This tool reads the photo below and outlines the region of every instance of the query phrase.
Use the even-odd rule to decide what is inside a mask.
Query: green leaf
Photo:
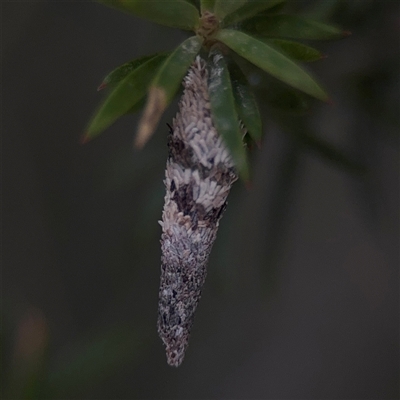
[[[265,43],[270,45],[288,56],[293,59],[299,61],[310,62],[319,60],[325,57],[316,49],[298,42],[291,41],[282,39],[260,39]]]
[[[223,19],[225,16],[234,12],[239,8],[244,6],[248,1],[249,0],[228,0],[230,1],[222,0],[216,0],[214,8],[214,12],[217,17],[221,19]]]
[[[120,117],[125,114],[141,100],[145,95],[148,87],[157,70],[162,62],[166,58],[166,54],[156,56],[145,62],[126,76],[113,90],[105,100],[90,122],[83,140],[85,142],[93,138],[98,135],[108,127]]]
[[[195,57],[200,51],[203,40],[197,36],[192,36],[183,42],[164,62],[151,83],[148,96],[147,104],[140,122],[135,142],[136,147],[143,147],[153,133],[157,126],[162,114],[171,101],[178,90],[184,77],[191,65]]]
[[[235,24],[241,21],[248,19],[261,12],[267,11],[267,10],[272,8],[285,2],[287,0],[273,0],[265,1],[253,0],[249,0],[243,6],[238,9],[233,11],[225,16],[222,22],[222,26],[224,27]]]
[[[183,0],[161,0],[157,1],[149,0],[97,0],[101,3],[113,7],[159,24],[186,30],[194,30],[198,25],[199,17],[199,13],[196,7],[192,4]]]
[[[313,79],[310,75],[289,58],[266,44],[242,32],[233,30],[222,30],[214,37],[225,44],[238,54],[276,78],[302,91],[323,101],[328,101],[328,96],[324,91]]]
[[[229,150],[241,177],[247,180],[249,176],[248,166],[246,158],[246,153],[242,139],[242,133],[240,128],[239,121],[235,105],[235,101],[228,69],[223,55],[216,47],[210,51],[208,66],[209,70],[209,90],[210,102],[212,114],[212,118],[218,133],[220,134]]]
[[[190,3],[196,7],[198,9],[200,9],[200,0],[184,0]]]
[[[146,100],[145,95],[143,98],[136,103],[133,107],[128,110],[126,114],[134,114],[141,110],[145,105],[146,104]]]
[[[215,1],[217,0],[200,0],[201,10],[202,15],[205,11],[213,12],[214,11]]]
[[[279,2],[265,10],[257,14],[258,15],[268,15],[280,13],[285,7],[286,5],[286,0],[282,0],[284,1]]]
[[[262,124],[261,117],[256,100],[249,84],[245,76],[237,64],[231,61],[228,66],[231,78],[232,87],[237,110],[239,117],[245,126],[252,139],[257,143],[259,143],[262,137]]]
[[[195,57],[200,51],[203,39],[196,36],[192,36],[181,43],[169,57],[165,60],[153,80],[151,85],[165,89],[168,103],[171,100],[179,88],[185,75],[193,62]]]
[[[161,55],[168,56],[170,53],[159,53],[148,56],[144,56],[139,58],[123,64],[115,69],[106,76],[101,84],[97,90],[100,90],[108,86],[114,86],[125,78],[133,71],[143,64],[156,56]]]
[[[282,37],[309,40],[326,40],[342,38],[350,34],[337,27],[320,22],[292,15],[264,15],[262,16],[256,16],[244,22],[241,28],[244,31],[254,34],[272,37]]]

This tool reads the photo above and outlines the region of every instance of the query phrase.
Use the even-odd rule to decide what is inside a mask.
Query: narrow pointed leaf
[[[249,176],[248,166],[246,158],[246,153],[242,139],[242,134],[236,109],[234,96],[229,73],[224,57],[218,49],[213,49],[210,53],[208,66],[209,70],[209,90],[210,102],[212,113],[212,118],[218,132],[221,136],[230,152],[241,177],[247,180]]]
[[[200,9],[200,0],[184,0],[186,1],[193,5],[198,9]]]
[[[184,0],[161,0],[157,1],[147,0],[97,0],[101,3],[121,10],[162,25],[188,30],[194,30],[197,26],[199,18],[199,13],[196,7],[192,4]]]
[[[222,0],[216,0],[214,8],[214,12],[217,17],[221,19],[223,19],[225,16],[234,12],[239,8],[244,6],[248,1],[249,0],[228,0],[230,1]]]
[[[328,97],[322,88],[314,81],[312,77],[294,62],[286,56],[264,43],[240,31],[228,30],[221,30],[215,37],[225,44],[238,54],[276,78],[314,97],[323,101],[327,101]]]
[[[310,62],[320,60],[324,58],[321,52],[316,49],[298,42],[291,41],[282,39],[264,39],[263,42],[270,45],[286,55],[291,58],[298,61]]]
[[[276,4],[271,7],[269,7],[263,11],[262,11],[256,15],[268,15],[280,13],[285,7],[286,5],[286,0],[284,0]]]
[[[320,22],[293,15],[265,15],[261,16],[256,16],[244,22],[241,28],[244,31],[254,34],[272,37],[280,37],[309,40],[329,40],[342,38],[348,36],[348,33],[337,27]]]
[[[167,53],[162,53],[156,54],[141,57],[132,61],[125,63],[115,69],[111,72],[104,78],[102,83],[99,87],[99,90],[105,87],[110,86],[114,86],[128,76],[132,72],[144,63],[155,57],[155,56],[162,55],[166,56],[170,54]]]
[[[253,0],[249,0],[241,7],[233,11],[226,15],[222,22],[222,26],[229,26],[252,17],[260,13],[268,10],[278,5],[282,4],[287,0],[273,0],[265,1]]]
[[[145,96],[148,87],[151,81],[165,57],[165,55],[159,55],[149,60],[126,76],[114,89],[105,100],[91,121],[85,135],[84,141],[88,141],[102,132],[120,117],[128,112]]]
[[[201,12],[203,13],[206,11],[212,12],[214,11],[215,1],[217,0],[200,0],[201,8]]]
[[[197,36],[192,36],[186,40],[164,61],[153,80],[150,87],[146,107],[140,122],[137,135],[135,139],[135,145],[140,148],[145,144],[155,130],[162,115],[165,109],[169,104],[178,90],[186,73],[191,65],[195,57],[201,49],[202,39]]]
[[[134,114],[141,110],[145,105],[146,104],[146,100],[145,96],[140,100],[132,107],[128,110],[126,114]]]
[[[245,126],[249,134],[254,141],[258,143],[262,137],[262,124],[261,117],[256,100],[249,84],[245,76],[239,67],[233,62],[229,62],[229,70],[231,78],[232,87],[237,110],[239,117]]]

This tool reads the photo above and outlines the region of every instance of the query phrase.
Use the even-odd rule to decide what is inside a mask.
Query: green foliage
[[[99,2],[146,19],[159,24],[186,30],[191,30],[196,29],[199,18],[198,10],[194,5],[184,0],[163,0],[159,1],[139,0],[98,0]]]
[[[212,12],[214,11],[215,1],[217,0],[200,0],[201,8],[201,12],[203,13],[206,11]]]
[[[216,0],[214,8],[214,12],[216,16],[220,19],[224,19],[225,16],[235,12],[236,11],[247,3],[247,0],[232,0],[228,1],[224,0]]]
[[[155,57],[157,54],[153,54],[153,55],[141,57],[132,61],[126,63],[120,66],[115,69],[105,77],[102,83],[97,90],[101,90],[107,86],[113,86],[121,81],[125,78],[132,72],[144,63]],[[164,55],[166,56],[169,54],[165,53]]]
[[[178,90],[187,71],[190,67],[195,57],[200,51],[202,43],[202,39],[196,36],[193,36],[186,40],[164,61],[153,80],[150,86],[161,88],[165,92],[167,103],[169,103]]]
[[[108,127],[120,117],[130,111],[137,103],[141,101],[146,94],[148,86],[159,67],[161,63],[166,57],[166,55],[157,55],[142,64],[127,75],[114,89],[105,100],[93,118],[88,127],[83,141],[90,140],[99,134]]]
[[[285,3],[286,0],[275,0],[263,1],[251,0],[247,2],[243,6],[227,15],[222,21],[222,26],[225,27],[230,26],[239,22],[250,18],[257,14],[267,12],[273,9],[277,6]]]
[[[282,39],[261,39],[261,40],[280,51],[289,57],[297,61],[310,62],[317,61],[325,57],[319,51],[311,47],[298,42]]]
[[[163,383],[175,373],[159,366],[159,360],[152,350],[154,333],[142,329],[148,323],[130,312],[129,318],[135,318],[134,325],[109,330],[107,319],[117,320],[125,318],[124,304],[138,298],[137,292],[132,298],[132,288],[141,275],[140,264],[148,265],[148,261],[153,262],[153,248],[146,241],[158,227],[136,220],[147,215],[147,222],[154,215],[149,209],[161,207],[163,188],[161,182],[152,186],[153,177],[159,174],[153,164],[160,164],[165,149],[155,147],[133,155],[128,144],[119,144],[111,161],[102,166],[109,176],[106,197],[103,189],[88,200],[104,205],[118,191],[140,191],[140,201],[138,205],[129,199],[131,214],[126,218],[135,222],[133,230],[123,224],[119,227],[121,235],[120,244],[107,254],[109,271],[120,271],[106,276],[100,265],[96,265],[95,280],[102,297],[101,277],[112,282],[115,289],[109,298],[105,313],[92,313],[90,319],[81,324],[88,315],[74,287],[61,306],[67,313],[60,322],[49,312],[51,331],[49,361],[45,353],[43,373],[41,362],[34,364],[34,371],[25,368],[12,352],[14,340],[18,338],[17,322],[12,321],[8,327],[5,318],[0,335],[0,345],[4,360],[1,390],[3,397],[13,399],[99,398],[99,391],[103,398],[145,398],[149,390],[155,397],[165,389]],[[243,85],[239,90],[236,85],[241,82],[233,68],[236,64],[228,63],[237,114],[249,131],[249,136],[256,140],[251,124],[256,120],[246,119],[244,110],[254,91],[260,101],[261,114],[266,122],[279,127],[278,134],[271,128],[263,150],[276,156],[274,178],[267,183],[272,195],[265,198],[257,191],[260,207],[255,211],[266,210],[262,217],[267,221],[268,235],[257,231],[253,236],[261,238],[253,247],[262,251],[255,259],[260,268],[261,288],[278,281],[280,274],[275,267],[281,261],[278,255],[287,253],[281,244],[288,241],[284,230],[291,225],[290,216],[296,196],[299,182],[304,183],[303,167],[327,168],[327,176],[341,177],[340,172],[359,174],[350,183],[354,197],[346,197],[346,201],[353,199],[358,211],[363,211],[370,195],[372,203],[378,207],[382,192],[380,183],[374,169],[379,161],[376,157],[374,144],[384,145],[384,155],[391,155],[391,146],[397,144],[399,128],[397,91],[393,89],[398,81],[398,52],[394,51],[390,57],[378,55],[371,49],[371,61],[355,56],[351,63],[351,72],[347,68],[333,78],[341,88],[335,94],[339,99],[346,93],[346,116],[351,116],[351,120],[337,126],[344,129],[333,145],[328,139],[334,127],[330,127],[329,132],[313,131],[310,127],[308,116],[316,102],[310,97],[255,68],[247,69],[248,60],[233,56],[244,76]],[[350,26],[354,25],[360,35],[357,39],[362,48],[379,48],[379,44],[391,46],[390,40],[371,40],[371,31],[379,31],[378,27],[392,14],[385,9],[385,20],[370,6],[378,7],[385,2],[328,0],[305,3],[325,7],[323,19],[332,20],[333,12],[327,13],[335,5],[341,14],[335,14],[334,19]],[[220,246],[215,255],[214,263],[221,275],[225,274],[221,290],[230,285],[235,291],[241,284],[239,276],[225,258],[235,261],[236,254],[230,250],[235,245],[230,242],[230,246]],[[123,65],[107,75],[105,89],[98,97],[106,101],[123,80],[143,63],[152,59],[154,55],[143,57]],[[299,61],[312,61],[304,44],[267,36],[259,39],[292,59]],[[146,103],[146,94],[165,57],[152,76],[142,98],[129,108],[128,113],[140,110]],[[270,175],[270,169],[259,163],[258,179]],[[221,226],[225,232],[238,232],[228,225],[236,218],[227,218]],[[338,49],[341,60],[352,55],[345,45]],[[228,213],[235,216],[234,202],[239,200],[234,196],[229,201]],[[55,241],[65,240],[63,230],[57,225]],[[285,133],[290,135],[284,145],[273,135]],[[244,7],[224,17],[223,27],[233,14],[243,15]],[[63,327],[71,322],[70,311],[77,323],[64,333]],[[314,155],[317,160],[304,160],[304,152]],[[143,378],[156,376],[156,381],[145,384]],[[248,22],[245,17],[229,25],[233,26]],[[185,0],[194,5],[199,8],[199,0]],[[368,193],[368,182],[377,187]],[[241,218],[246,222],[249,216],[243,212]],[[132,38],[120,38],[129,45]],[[248,95],[238,96],[246,89],[250,90]],[[171,398],[183,388],[171,391]],[[312,127],[320,126],[312,117]],[[29,338],[37,337],[30,328]],[[276,6],[261,13],[276,11]],[[328,196],[337,196],[334,192],[327,191]],[[162,387],[157,393],[151,387]],[[56,310],[56,303],[51,305],[51,310]],[[15,307],[11,307],[11,314],[15,315]],[[365,199],[359,196],[364,189]],[[373,232],[380,232],[381,224]],[[198,375],[191,380],[196,384]],[[101,309],[104,302],[98,300]],[[268,236],[273,240],[263,240]]]
[[[239,123],[239,119],[236,111],[235,102],[230,76],[224,56],[216,46],[210,51],[209,60],[209,90],[210,102],[214,123],[217,130],[225,142],[232,155],[240,174],[244,179],[248,179],[249,174],[247,165],[245,149],[242,142],[242,134]]]
[[[241,29],[249,33],[254,34],[271,37],[280,37],[307,40],[329,40],[342,38],[348,35],[348,32],[346,32],[337,27],[320,22],[292,15],[262,15],[260,16],[256,16],[243,23]]]
[[[323,40],[340,38],[346,35],[341,29],[321,22],[292,15],[279,14],[286,0],[172,0],[156,1],[134,0],[98,0],[102,3],[160,24],[194,31],[196,35],[186,40],[169,55],[161,54],[143,57],[122,65],[107,75],[99,89],[109,86],[113,89],[91,121],[88,128],[84,141],[95,137],[122,115],[137,111],[145,105],[135,142],[141,148],[153,134],[164,111],[176,94],[184,77],[200,50],[210,55],[210,94],[214,123],[231,152],[241,176],[248,178],[248,165],[238,122],[238,117],[245,126],[252,140],[259,142],[262,136],[261,117],[254,97],[245,75],[230,59],[229,50],[291,87],[323,101],[328,101],[328,96],[318,83],[295,61],[308,62],[324,58],[318,50],[307,45],[286,38]],[[275,96],[273,104],[295,110],[305,110],[308,106],[296,91],[281,90],[284,96]],[[289,101],[285,99],[289,93]]]
[[[326,101],[328,97],[321,87],[312,79],[310,75],[289,58],[285,55],[279,52],[270,46],[240,31],[226,29],[218,32],[216,38],[225,44],[241,56],[278,79],[322,101]]]
[[[244,74],[236,63],[231,61],[228,66],[230,74],[234,97],[237,111],[240,118],[247,130],[250,136],[255,142],[259,143],[262,138],[262,124],[261,117],[255,97],[251,88]]]
[[[193,61],[195,57],[201,49],[202,39],[197,36],[193,36],[186,40],[164,61],[153,80],[150,87],[148,101],[140,123],[136,140],[136,145],[141,148],[153,133],[165,109],[169,104],[177,92],[186,73]]]

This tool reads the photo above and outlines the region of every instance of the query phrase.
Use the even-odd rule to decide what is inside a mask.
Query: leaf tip
[[[243,180],[245,185],[250,182],[250,172],[248,163],[246,159],[247,158],[243,159],[241,163],[237,164],[237,168],[239,175],[239,177]]]
[[[98,86],[97,91],[99,91],[103,89],[107,86],[107,83],[105,82],[103,82]]]
[[[91,139],[88,133],[89,132],[87,132],[83,134],[79,140],[79,142],[82,146],[83,145],[89,142]]]
[[[154,132],[158,124],[159,120],[165,109],[167,104],[166,95],[165,91],[159,87],[154,86],[149,89],[149,93],[147,103],[139,124],[138,131],[136,136],[134,140],[134,146],[139,149],[143,148],[143,147],[150,138]]]
[[[326,91],[324,90],[323,89],[321,96],[317,98],[321,101],[325,103],[328,103],[328,105],[331,101],[330,97]]]
[[[140,150],[143,148],[146,143],[148,139],[144,139],[151,136],[151,132],[150,134],[141,126],[140,126],[137,133],[135,137],[134,136],[133,146],[135,149]]]

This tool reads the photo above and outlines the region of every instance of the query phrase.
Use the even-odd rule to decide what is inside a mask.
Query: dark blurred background
[[[353,33],[344,40],[314,44],[329,57],[309,67],[331,94],[333,105],[314,103],[308,113],[283,112],[265,103],[262,107],[266,135],[261,147],[252,151],[253,181],[250,190],[239,183],[234,187],[209,264],[209,271],[184,364],[178,370],[167,366],[164,351],[156,331],[157,305],[160,262],[160,217],[163,203],[167,126],[176,111],[176,102],[170,107],[152,140],[141,153],[132,149],[138,115],[124,117],[99,138],[83,146],[78,143],[88,121],[104,95],[95,90],[111,69],[136,57],[162,50],[172,50],[186,35],[90,2],[2,2],[2,226],[1,381],[3,398],[22,399],[399,399],[399,49],[400,17],[398,1],[289,1],[288,11],[300,11],[335,22]],[[261,103],[267,90],[260,81],[257,87]]]

